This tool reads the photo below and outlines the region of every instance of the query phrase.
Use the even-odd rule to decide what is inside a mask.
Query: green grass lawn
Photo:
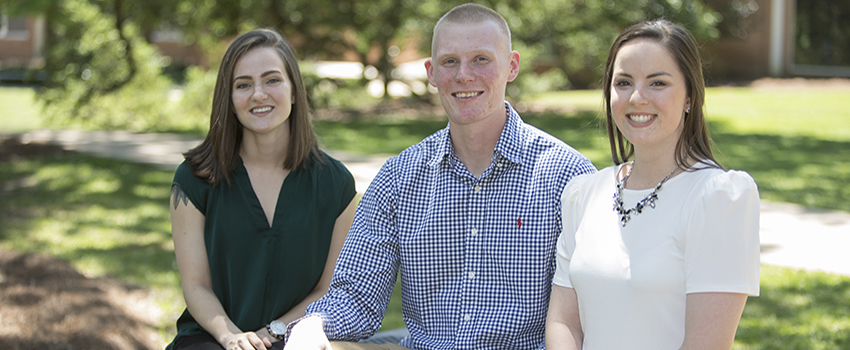
[[[0,87],[0,106],[3,106],[3,112],[0,112],[0,133],[17,133],[31,131],[44,127],[42,124],[41,111],[37,104],[34,91],[30,88],[20,87]]]
[[[74,154],[0,163],[0,248],[23,252],[38,251],[65,259],[86,276],[109,276],[147,288],[164,313],[159,326],[163,344],[174,336],[173,324],[184,306],[171,244],[168,203],[172,173],[144,165]],[[847,181],[850,177],[850,109],[844,92],[812,91],[776,92],[719,88],[708,90],[708,112],[721,159],[727,167],[746,170],[756,178],[763,198],[831,209],[850,210]],[[739,328],[735,349],[850,349],[850,277],[763,266],[760,297],[750,298]],[[601,168],[610,164],[606,141],[597,116],[598,103],[591,92],[548,93],[540,102],[575,110],[568,113],[524,114],[524,119],[573,145]],[[396,153],[445,125],[445,121],[357,122],[348,123],[320,121],[315,124],[325,146],[361,153]],[[32,90],[0,88],[0,104],[16,106],[14,112],[0,112],[0,133],[25,131],[41,127],[36,107],[14,104],[32,100]],[[402,326],[398,285],[383,325],[388,329]]]

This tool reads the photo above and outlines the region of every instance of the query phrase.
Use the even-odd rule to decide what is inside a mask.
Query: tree
[[[168,61],[158,54],[151,43],[154,31],[166,28],[179,29],[184,35],[184,43],[197,45],[205,51],[215,66],[228,40],[239,33],[259,27],[274,27],[288,37],[304,58],[313,59],[353,58],[368,66],[375,66],[386,85],[393,77],[397,55],[407,44],[417,48],[423,56],[428,54],[433,25],[444,12],[467,0],[219,0],[151,0],[143,2],[127,0],[34,0],[20,1],[0,0],[0,7],[12,14],[40,14],[45,16],[48,27],[45,70],[49,77],[40,96],[51,105],[75,118],[93,118],[111,95],[147,96],[124,103],[133,112],[119,113],[128,122],[113,122],[115,128],[140,119],[164,120],[170,111],[163,109],[164,92],[156,96],[156,89],[167,90],[169,81],[160,74]],[[719,17],[699,0],[636,0],[627,2],[608,0],[489,0],[479,2],[494,9],[507,19],[512,30],[514,47],[522,52],[522,75],[508,90],[513,97],[545,90],[594,86],[599,80],[609,44],[622,29],[635,22],[662,16],[685,25],[704,41],[716,37]]]

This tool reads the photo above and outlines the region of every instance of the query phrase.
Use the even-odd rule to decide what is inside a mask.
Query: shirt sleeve
[[[329,167],[329,170],[323,172],[324,176],[319,182],[322,186],[335,187],[330,191],[335,197],[334,201],[339,197],[338,209],[334,218],[338,217],[347,207],[356,194],[356,184],[352,175],[342,162],[324,154],[327,164],[325,166]]]
[[[189,200],[202,214],[206,215],[206,201],[210,185],[206,181],[195,176],[192,172],[191,166],[185,160],[178,166],[173,179],[172,186],[177,186],[182,190]]]
[[[309,305],[305,315],[318,315],[323,319],[325,332],[330,340],[356,341],[370,337],[379,329],[392,293],[398,271],[399,261],[398,237],[395,221],[392,159],[385,164],[372,182],[358,205],[353,222],[338,259],[328,293],[321,299]]]
[[[729,171],[714,176],[707,181],[695,204],[688,227],[685,254],[686,293],[715,292],[743,293],[755,296],[759,294],[760,245],[759,238],[759,196],[757,186],[749,174],[739,171]]]
[[[553,279],[553,284],[565,287],[572,288],[569,272],[571,259],[576,246],[575,234],[579,226],[584,207],[579,202],[579,191],[587,176],[580,176],[571,180],[565,187],[561,197],[562,229],[558,239],[555,253],[556,269]]]

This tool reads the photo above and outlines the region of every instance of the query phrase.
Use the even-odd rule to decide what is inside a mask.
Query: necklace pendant
[[[624,209],[623,204],[622,194],[625,183],[631,174],[631,168],[621,181],[617,182],[616,186],[616,190],[613,197],[614,201],[613,209],[620,217],[622,227],[625,227],[628,222],[630,221],[632,212],[636,215],[642,213],[642,210],[647,206],[653,209],[656,207],[655,201],[656,202],[658,198],[657,194],[663,185],[675,172],[679,168],[677,167],[658,184],[651,193],[638,202],[634,208],[630,209]]]

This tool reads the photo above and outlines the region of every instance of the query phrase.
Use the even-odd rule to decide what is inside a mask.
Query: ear
[[[432,59],[428,57],[424,63],[424,64],[429,82],[432,86],[436,87],[437,86],[433,78],[433,70]]]
[[[686,113],[690,113],[691,107],[691,100],[689,96],[686,100],[684,107],[684,109]]]
[[[514,80],[517,76],[519,71],[520,63],[520,56],[518,52],[514,50],[510,55],[510,70],[508,78],[509,82]]]

